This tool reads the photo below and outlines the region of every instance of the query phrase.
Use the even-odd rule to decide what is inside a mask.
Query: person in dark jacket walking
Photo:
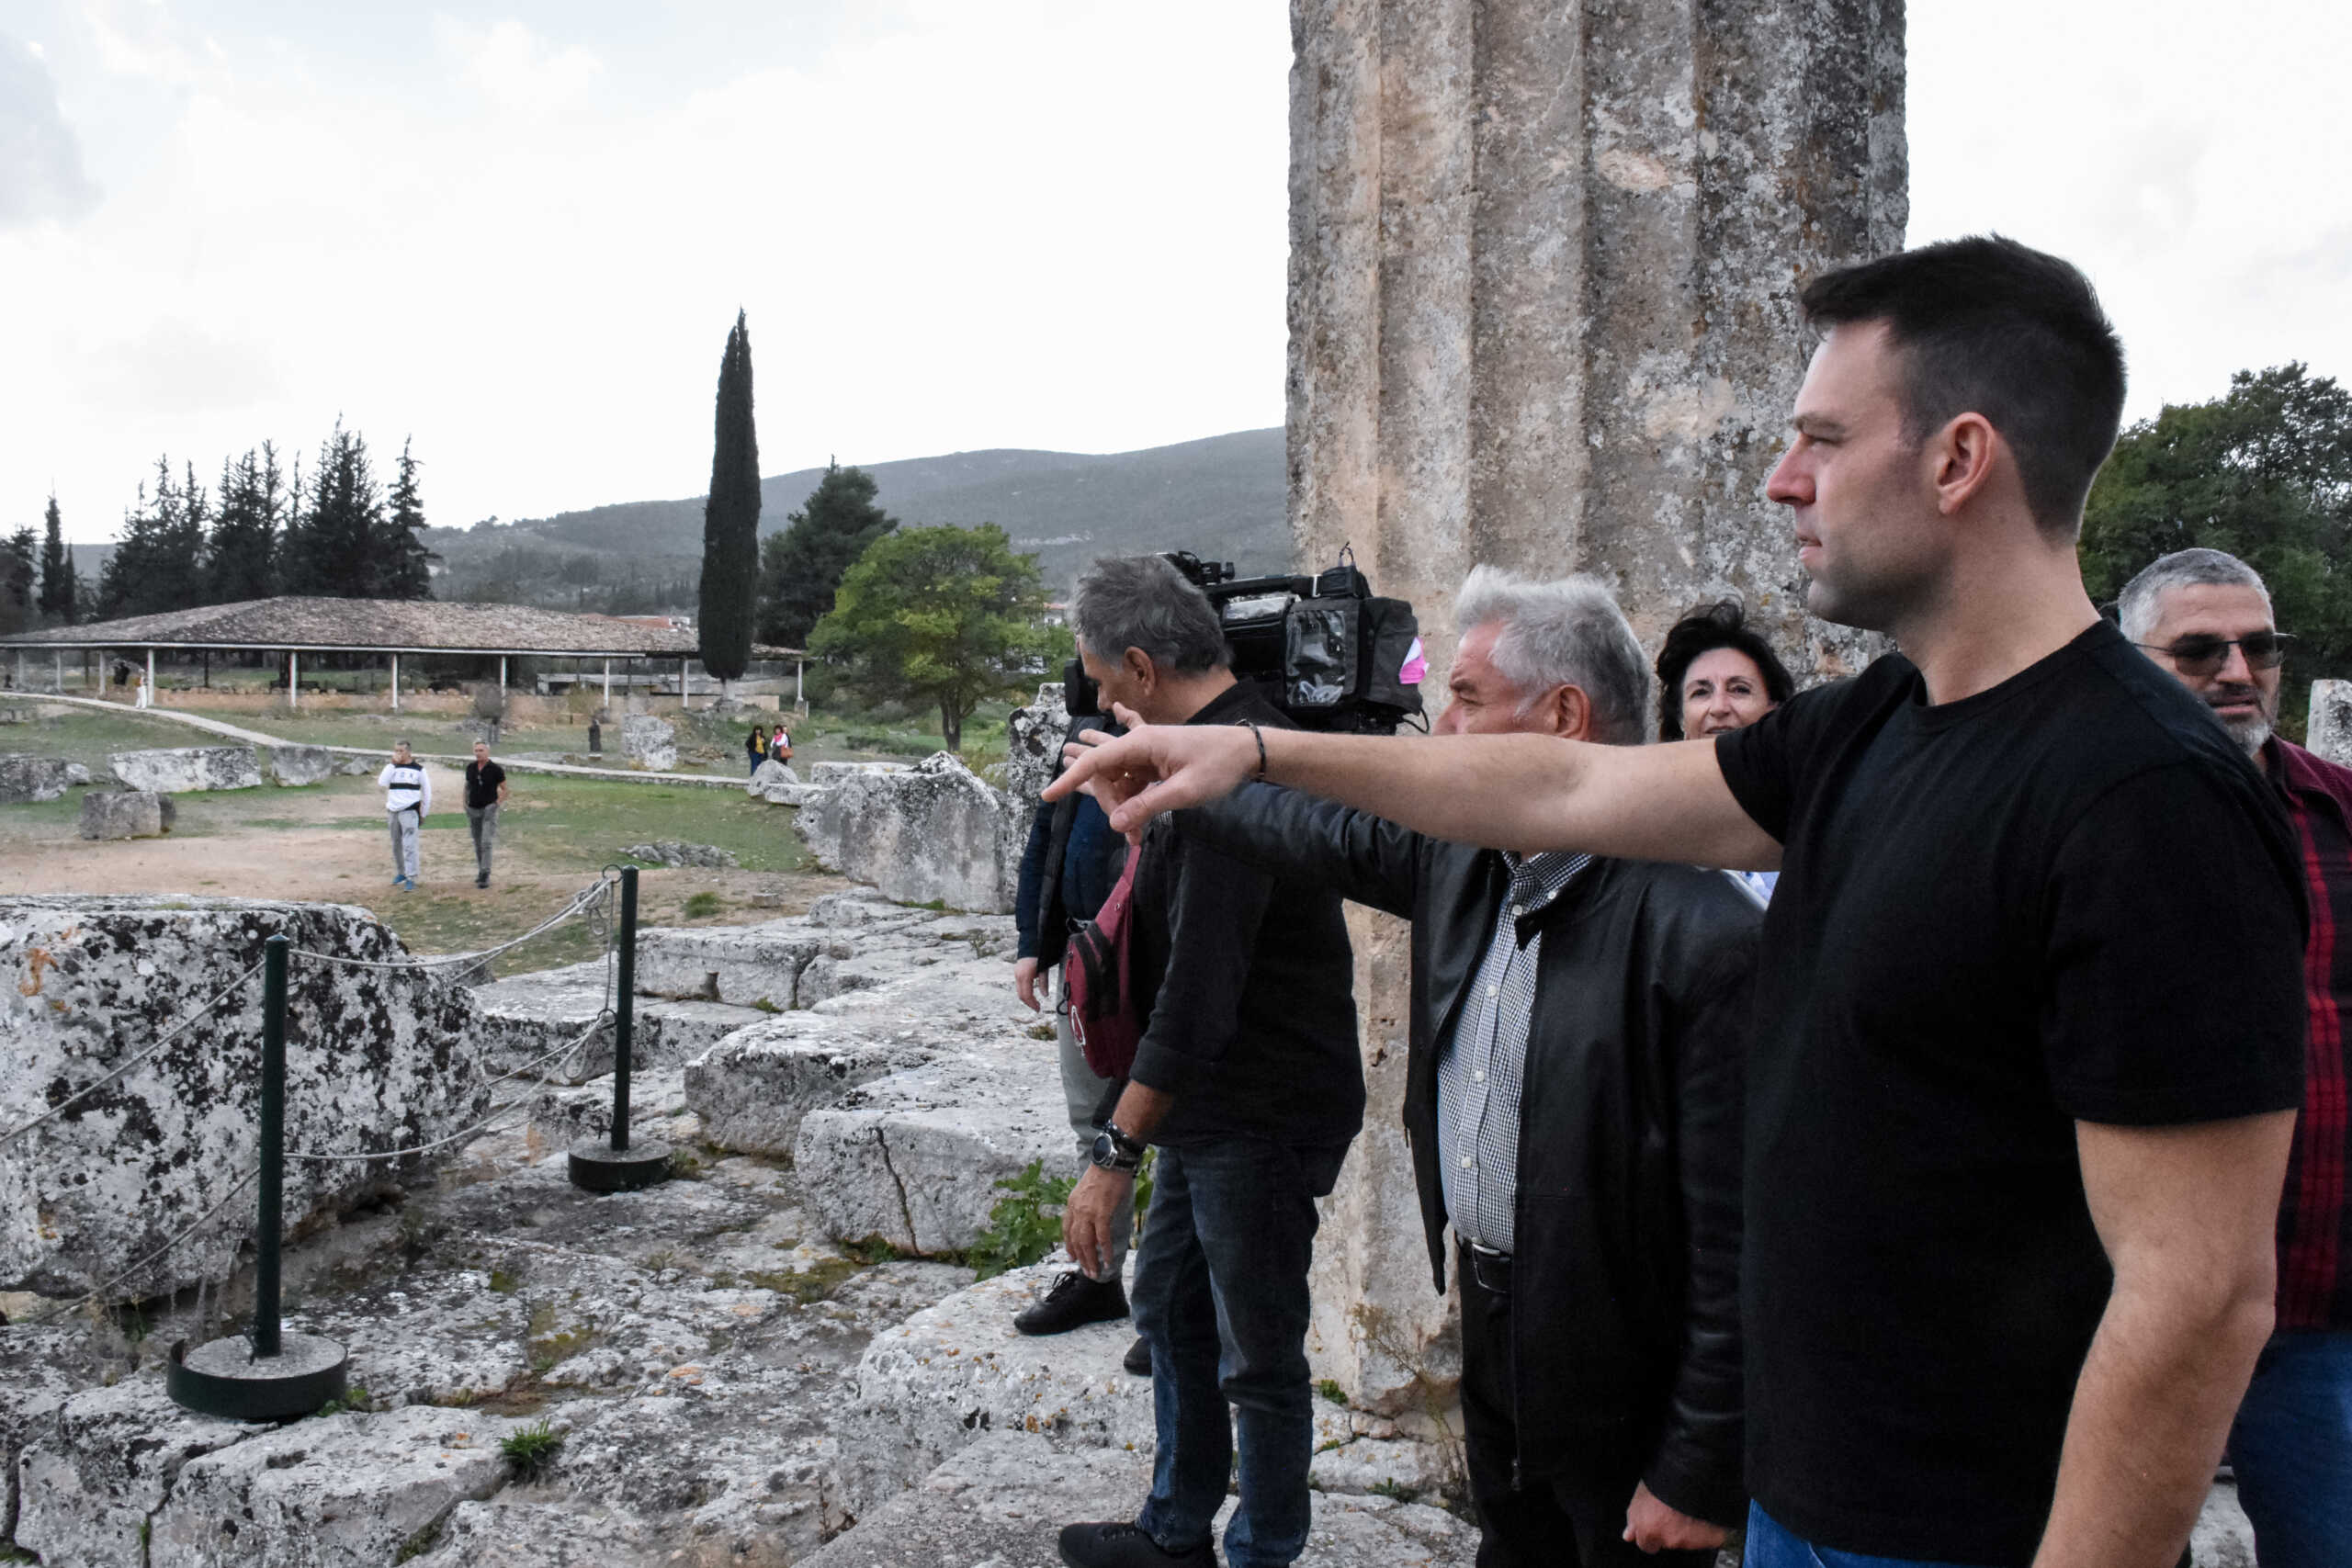
[[[1129,1077],[1064,1208],[1069,1255],[1093,1279],[1107,1279],[1114,1215],[1132,1201],[1133,1178],[1148,1143],[1159,1151],[1132,1297],[1137,1328],[1150,1345],[1157,1448],[1151,1493],[1134,1520],[1070,1524],[1060,1533],[1059,1553],[1071,1568],[1216,1568],[1213,1527],[1232,1486],[1239,1499],[1223,1537],[1227,1568],[1281,1568],[1303,1551],[1310,1524],[1313,1396],[1305,1344],[1311,1309],[1307,1278],[1321,1198],[1331,1192],[1365,1103],[1352,993],[1353,960],[1338,895],[1306,881],[1271,874],[1157,824],[1144,838],[1131,891],[1133,982],[1144,1027]],[[1205,596],[1161,557],[1098,560],[1077,586],[1074,618],[1081,659],[1104,696],[1154,723],[1273,731],[1290,721],[1230,671],[1222,625]]]
[[[1369,815],[1272,785],[1253,784],[1227,803],[1176,816],[1184,836],[1413,920],[1408,1083],[1404,1109],[1436,1286],[1446,1289],[1444,1230],[1452,1223],[1463,1318],[1463,1397],[1470,1486],[1482,1528],[1480,1568],[1659,1562],[1703,1568],[1743,1514],[1741,1362],[1737,1320],[1743,1037],[1761,903],[1722,871],[1555,852],[1521,856],[1430,839]],[[1639,745],[1648,707],[1649,677],[1642,649],[1606,589],[1587,578],[1530,583],[1482,566],[1466,580],[1456,608],[1462,637],[1438,733],[1535,733]]]
[[[761,763],[768,759],[768,742],[764,727],[754,725],[747,737],[746,749],[749,772],[755,775]]]
[[[1020,868],[1015,911],[1017,943],[1013,981],[1021,1001],[1034,1010],[1051,1007],[1066,1107],[1082,1173],[1102,1122],[1108,1120],[1122,1085],[1095,1074],[1079,1045],[1065,1002],[1057,1000],[1056,973],[1063,961],[1072,923],[1093,919],[1117,879],[1127,849],[1092,797],[1078,795],[1036,809]],[[1110,1217],[1110,1254],[1103,1278],[1095,1280],[1075,1268],[1060,1275],[1046,1295],[1015,1316],[1015,1328],[1024,1335],[1047,1335],[1128,1315],[1122,1272],[1134,1224],[1132,1187]],[[1071,717],[1070,735],[1112,722],[1090,708]],[[1148,1374],[1148,1350],[1139,1339],[1128,1353],[1129,1371]]]

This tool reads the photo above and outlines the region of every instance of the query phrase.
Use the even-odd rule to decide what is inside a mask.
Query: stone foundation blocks
[[[158,837],[169,832],[175,819],[175,806],[169,795],[135,791],[91,792],[83,797],[78,833],[85,840],[107,840]]]

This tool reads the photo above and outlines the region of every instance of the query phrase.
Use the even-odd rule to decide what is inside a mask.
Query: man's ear
[[[1939,511],[1947,517],[1958,512],[1984,490],[1997,464],[2004,444],[1990,422],[1977,412],[1965,412],[1955,417],[1927,442]]]
[[[1155,687],[1157,677],[1156,666],[1150,656],[1140,649],[1130,647],[1125,650],[1122,659],[1123,667],[1139,692],[1148,693]]]
[[[1583,740],[1591,739],[1592,707],[1589,695],[1574,684],[1566,684],[1557,688],[1545,699],[1554,733],[1563,739]]]

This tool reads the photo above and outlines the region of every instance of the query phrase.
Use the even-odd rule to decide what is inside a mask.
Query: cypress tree
[[[62,538],[61,511],[54,493],[49,499],[44,517],[45,530],[41,547],[39,607],[42,619],[51,625],[70,624],[74,618],[77,593],[73,556]]]
[[[752,637],[759,560],[757,525],[761,502],[753,406],[752,361],[745,316],[741,310],[725,346],[718,386],[713,468],[706,511],[704,550],[698,601],[699,655],[707,670],[725,683],[741,676],[748,662]]]
[[[362,436],[343,427],[339,419],[332,434],[322,445],[309,491],[309,508],[287,541],[285,570],[288,592],[356,598],[375,597],[382,577],[383,502]]]
[[[38,536],[29,525],[13,532],[0,547],[0,635],[31,628],[36,623],[38,613],[37,567]]]
[[[212,604],[237,603],[268,597],[276,592],[277,558],[283,507],[282,482],[273,446],[266,442],[258,452],[251,449],[235,462],[224,461],[218,507],[209,546],[207,566],[207,600]]]

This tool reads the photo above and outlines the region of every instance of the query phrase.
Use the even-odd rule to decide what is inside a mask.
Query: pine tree
[[[28,629],[38,624],[37,563],[38,538],[30,525],[15,530],[0,547],[0,636]]]
[[[134,508],[126,513],[123,529],[102,571],[96,606],[101,618],[139,615],[187,607],[198,602],[205,495],[193,482],[192,465],[185,490],[175,485],[167,457],[158,457],[153,498],[142,482]]]
[[[416,479],[417,461],[412,456],[413,439],[404,443],[394,484],[390,494],[390,513],[384,521],[377,553],[379,574],[373,597],[413,600],[432,598],[431,562],[439,558],[422,543],[421,533],[427,526]]]
[[[381,576],[379,555],[383,525],[383,502],[362,436],[344,428],[339,419],[332,434],[322,445],[309,491],[309,508],[286,541],[284,567],[287,592],[304,594],[357,598],[374,597]]]
[[[745,316],[741,310],[724,350],[717,394],[713,468],[706,511],[703,561],[698,601],[699,655],[707,670],[725,682],[741,677],[748,662],[752,638],[759,557],[757,524],[761,500],[753,408],[752,360]]]
[[[277,557],[283,510],[282,479],[273,445],[266,441],[257,452],[252,449],[232,462],[224,460],[219,502],[208,552],[206,586],[209,604],[237,603],[268,597],[277,592]]]
[[[71,624],[75,616],[77,592],[73,555],[62,537],[61,510],[53,492],[46,507],[40,558],[40,581],[38,604],[42,619],[50,625]]]
[[[760,640],[785,647],[805,647],[819,620],[834,607],[837,590],[846,570],[876,540],[895,530],[899,522],[875,503],[877,483],[861,468],[832,464],[801,509],[789,514],[786,531],[764,541],[760,558],[760,615],[757,631]]]

